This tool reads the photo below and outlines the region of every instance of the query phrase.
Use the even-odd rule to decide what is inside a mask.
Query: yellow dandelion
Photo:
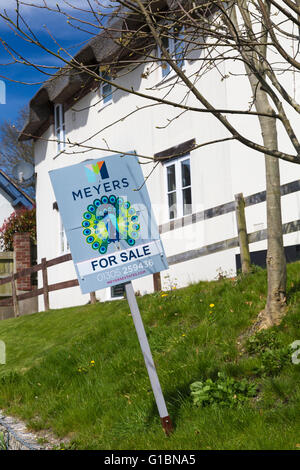
[[[212,302],[209,306],[211,308],[213,308],[215,306]]]

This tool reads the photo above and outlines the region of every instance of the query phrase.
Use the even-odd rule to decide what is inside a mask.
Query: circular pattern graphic
[[[86,242],[90,245],[93,250],[97,250],[101,254],[106,254],[109,243],[124,240],[125,240],[129,246],[133,246],[139,237],[139,232],[140,228],[139,219],[135,209],[129,201],[125,201],[121,198],[113,195],[109,196],[104,195],[99,199],[95,199],[93,203],[88,205],[87,210],[83,215],[82,227]]]

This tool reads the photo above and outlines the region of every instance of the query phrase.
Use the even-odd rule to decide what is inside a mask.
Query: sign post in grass
[[[162,425],[167,435],[168,435],[172,432],[173,428],[171,420],[169,416],[162,391],[154,362],[140,313],[132,284],[131,282],[125,285],[126,293],[127,298],[133,320],[136,330],[140,345],[144,358],[145,363],[158,409]]]
[[[81,290],[85,294],[124,283],[129,305],[148,373],[164,431],[169,435],[172,430],[172,424],[167,409],[132,285],[132,281],[168,269],[167,261],[153,213],[149,196],[139,162],[135,154],[114,155],[50,171],[50,177],[70,247],[75,268]]]

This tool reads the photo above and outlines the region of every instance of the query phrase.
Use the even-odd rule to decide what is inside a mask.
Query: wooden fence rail
[[[45,310],[49,310],[50,306],[49,301],[49,292],[51,292],[76,286],[80,285],[79,284],[77,279],[55,283],[50,285],[48,283],[48,277],[47,268],[72,260],[72,256],[70,253],[47,261],[45,257],[42,259],[40,264],[22,270],[9,276],[0,279],[0,286],[7,283],[11,283],[12,291],[12,297],[0,300],[0,306],[14,306],[14,313],[16,317],[19,315],[19,301],[31,298],[40,295],[44,295],[44,300]],[[43,287],[34,289],[30,291],[21,294],[17,294],[16,284],[16,280],[25,276],[27,276],[38,271],[42,271]],[[90,293],[91,303],[96,303],[96,297],[94,292]]]

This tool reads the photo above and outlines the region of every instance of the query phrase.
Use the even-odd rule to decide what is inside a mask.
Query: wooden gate
[[[5,278],[14,273],[14,253],[12,252],[0,252],[0,279]],[[1,285],[0,286],[0,299],[7,297],[12,295],[12,288],[11,284],[3,284]]]
[[[14,271],[14,252],[0,252],[0,302],[4,302],[11,298],[12,294],[12,283],[1,284],[2,279],[12,275]],[[0,303],[0,321],[4,319],[9,318],[14,315],[14,310],[12,306],[3,307]]]

